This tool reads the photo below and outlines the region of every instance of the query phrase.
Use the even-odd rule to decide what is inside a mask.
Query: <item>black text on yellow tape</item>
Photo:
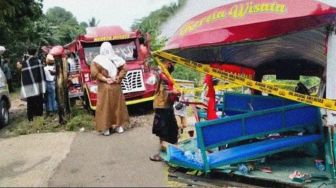
[[[246,78],[242,76],[227,72],[199,63],[190,60],[174,55],[164,52],[156,52],[152,55],[163,58],[168,60],[185,66],[195,70],[215,77],[224,80],[226,80],[232,83],[248,87],[257,90],[270,94],[291,100],[304,103],[311,105],[336,111],[336,100],[325,99],[307,95],[305,95],[291,91],[279,88],[278,87],[259,82]]]

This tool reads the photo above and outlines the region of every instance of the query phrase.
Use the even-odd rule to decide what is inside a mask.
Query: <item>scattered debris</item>
[[[289,175],[289,177],[292,181],[300,183],[309,183],[315,181],[322,180],[320,181],[329,180],[329,178],[327,176],[318,174],[314,174],[302,173],[298,171],[294,171],[293,173]]]
[[[261,171],[267,173],[272,173],[272,171],[271,167],[265,166],[259,168],[260,170]]]
[[[325,171],[326,169],[325,165],[323,160],[317,159],[315,161],[315,165],[317,169],[321,171]]]

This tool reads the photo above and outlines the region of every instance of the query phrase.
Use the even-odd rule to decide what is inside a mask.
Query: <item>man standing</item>
[[[41,62],[37,57],[37,49],[31,46],[28,50],[28,56],[24,59],[22,63],[18,62],[17,64],[17,68],[21,69],[21,98],[27,100],[27,115],[29,121],[33,121],[34,116],[43,116],[43,95],[46,90],[46,86],[43,66]]]

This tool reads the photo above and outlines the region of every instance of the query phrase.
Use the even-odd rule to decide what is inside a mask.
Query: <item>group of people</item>
[[[16,66],[20,70],[21,74],[21,98],[27,101],[27,117],[29,121],[33,121],[35,116],[42,116],[44,107],[43,106],[45,100],[46,111],[48,115],[57,111],[57,106],[55,90],[56,87],[55,82],[55,73],[56,73],[54,57],[50,54],[47,55],[46,60],[46,64],[44,65],[37,56],[37,47],[31,47],[27,50],[27,54],[25,54],[21,62],[17,62]]]
[[[100,54],[95,57],[91,65],[91,76],[98,81],[98,86],[97,101],[95,117],[95,127],[102,135],[109,136],[114,131],[121,133],[124,131],[124,126],[129,123],[129,116],[126,105],[124,96],[120,84],[127,71],[125,64],[125,60],[115,54],[112,45],[108,42],[103,42],[100,48]],[[165,150],[168,144],[176,144],[178,140],[178,136],[179,130],[173,107],[177,97],[181,95],[181,93],[173,88],[173,83],[165,74],[160,72],[153,104],[155,113],[152,130],[152,133],[159,137],[160,151]],[[183,106],[177,110],[182,110],[182,113],[177,114],[184,129],[186,125],[185,116],[185,107]],[[174,70],[174,65],[170,62],[165,62],[164,66],[171,74]],[[150,156],[150,160],[155,161],[163,161],[159,153]]]
[[[122,58],[115,54],[111,43],[107,42],[103,42],[100,48],[100,54],[96,56],[91,64],[91,74],[92,78],[97,80],[98,87],[96,111],[95,116],[95,129],[105,136],[109,136],[112,132],[123,133],[125,125],[129,124],[129,116],[125,100],[120,83],[127,72],[126,61]],[[57,111],[57,105],[55,92],[55,76],[56,72],[55,67],[55,59],[50,53],[46,57],[45,66],[37,56],[37,48],[29,48],[26,54],[21,62],[17,62],[17,67],[21,73],[21,98],[27,101],[27,116],[29,121],[33,121],[34,117],[43,115],[43,104],[46,100],[46,108],[47,114],[52,113]],[[160,151],[166,149],[168,143],[172,144],[176,144],[178,140],[179,129],[177,123],[173,107],[175,101],[181,93],[173,88],[173,83],[162,71],[159,75],[153,105],[155,113],[152,130],[152,133],[159,137]],[[181,122],[183,129],[186,126],[184,110],[186,108],[182,106],[182,112],[176,115]],[[170,62],[165,62],[165,67],[171,74],[174,70],[174,65]],[[159,153],[149,157],[153,161],[163,161]],[[180,107],[176,111],[181,111]]]

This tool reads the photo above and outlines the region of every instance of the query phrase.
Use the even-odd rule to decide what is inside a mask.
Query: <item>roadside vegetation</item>
[[[167,43],[168,39],[162,36],[161,35],[160,27],[164,23],[172,16],[175,15],[178,10],[186,4],[186,0],[178,0],[177,3],[173,3],[168,6],[163,6],[162,8],[152,12],[147,16],[137,20],[134,22],[131,28],[136,29],[142,30],[140,31],[144,33],[149,33],[151,37],[151,50],[156,51],[162,49],[165,45]],[[173,73],[173,77],[177,79],[187,80],[194,81],[197,86],[202,85],[201,81],[203,80],[203,75],[192,70],[184,67],[180,65],[176,65]],[[154,64],[153,60],[151,60],[151,64]]]
[[[34,117],[34,122],[28,122],[26,114],[26,102],[21,101],[19,95],[19,89],[15,89],[18,91],[11,94],[12,107],[10,110],[10,121],[9,125],[4,127],[0,129],[0,138],[39,133],[56,132],[68,131],[83,132],[94,131],[94,115],[83,108],[82,102],[78,100],[76,104],[71,108],[71,114],[67,120],[66,124],[60,125],[58,121],[58,116],[59,115],[55,114],[51,116]],[[151,124],[153,119],[152,108],[151,109],[152,104],[148,103],[144,103],[144,104],[136,106],[130,106],[128,107],[130,115],[130,123],[126,129],[142,126],[146,126]]]
[[[7,50],[3,55],[4,58],[9,58],[10,62],[10,66],[13,72],[13,85],[18,91],[20,86],[20,74],[15,67],[16,62],[21,60],[23,54],[28,46],[32,45],[37,47],[59,45],[63,45],[69,43],[77,36],[84,33],[87,27],[93,27],[99,25],[99,20],[93,17],[86,22],[79,23],[72,13],[60,7],[55,7],[48,9],[45,15],[42,11],[42,0],[19,0],[15,1],[9,0],[0,0],[0,7],[4,10],[0,12],[0,44],[5,46]],[[59,125],[57,114],[49,117],[35,117],[33,122],[28,122],[26,115],[26,104],[19,100],[19,93],[11,93],[12,100],[22,104],[13,113],[13,109],[10,110],[10,122],[9,126],[5,127],[0,130],[0,137],[4,137],[37,133],[63,131],[89,131],[94,129],[93,119],[94,117],[91,113],[82,108],[81,104],[75,105],[72,109],[72,111],[65,125]],[[131,120],[131,127],[139,125],[138,120]]]
[[[33,44],[36,46],[50,46],[59,44],[63,45],[72,41],[77,35],[85,32],[85,28],[90,27],[97,26],[100,22],[93,17],[86,22],[78,22],[72,13],[60,7],[54,7],[50,9],[44,14],[42,11],[42,0],[19,0],[15,1],[9,0],[0,0],[0,6],[3,11],[0,11],[0,44],[5,45],[8,50],[5,52],[4,57],[8,57],[11,61],[10,65],[13,71],[13,85],[18,88],[20,87],[20,77],[19,72],[15,71],[15,62],[19,60],[29,44]],[[94,129],[93,124],[93,116],[88,112],[79,104],[73,107],[70,117],[64,125],[59,125],[58,120],[58,115],[54,115],[50,117],[43,117],[37,118],[32,122],[28,122],[26,118],[25,103],[16,113],[11,115],[10,125],[0,130],[0,137],[14,136],[35,133],[65,131],[89,131]],[[155,11],[151,12],[148,16],[135,20],[131,28],[140,30],[144,33],[149,33],[151,37],[151,50],[154,51],[162,49],[169,39],[161,36],[160,29],[161,25],[167,21],[171,16],[175,15],[178,10],[185,5],[186,0],[178,0],[178,1]],[[179,79],[194,81],[196,87],[202,85],[204,75],[184,67],[180,65],[176,65],[173,77]],[[283,84],[285,89],[294,90],[296,82],[290,81],[275,81],[275,76],[269,76],[264,79],[270,82]],[[314,78],[302,77],[301,80],[308,88],[312,88],[318,85],[319,81]],[[131,127],[137,126],[146,122],[140,118],[133,118],[131,121]],[[13,101],[19,100],[17,92],[12,94]],[[151,65],[156,66],[152,59]]]
[[[7,137],[22,135],[37,133],[55,132],[66,131],[89,131],[94,130],[94,126],[93,121],[94,116],[83,109],[81,105],[75,105],[72,109],[71,115],[66,124],[62,125],[58,124],[58,115],[54,114],[50,116],[45,115],[40,117],[35,117],[33,122],[28,122],[26,115],[26,102],[20,102],[20,104],[11,104],[14,106],[10,110],[11,114],[10,115],[10,123],[8,126],[4,127],[0,130],[0,138]],[[11,99],[14,103],[18,103],[20,101],[18,92],[11,94]]]

